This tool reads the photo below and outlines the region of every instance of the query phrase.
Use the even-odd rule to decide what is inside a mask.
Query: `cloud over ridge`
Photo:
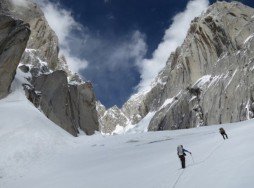
[[[59,38],[60,50],[60,56],[64,55],[71,70],[78,73],[94,82],[96,92],[99,99],[104,99],[103,104],[106,101],[122,101],[119,103],[124,103],[129,97],[134,90],[143,91],[148,91],[151,87],[152,83],[158,74],[165,66],[170,55],[177,47],[181,45],[185,38],[191,22],[195,17],[200,15],[209,5],[209,0],[189,0],[185,10],[175,15],[168,29],[164,31],[164,36],[157,48],[153,53],[151,59],[145,58],[147,50],[146,33],[141,33],[142,28],[136,27],[120,34],[114,32],[110,33],[104,32],[104,29],[99,27],[89,28],[77,22],[74,18],[75,13],[66,8],[56,1],[46,0],[10,0],[23,7],[29,1],[34,1],[40,5],[49,24]],[[101,4],[108,4],[113,2],[106,0]],[[114,12],[109,15],[115,16]]]
[[[84,40],[85,40],[86,36],[84,27],[74,19],[71,12],[61,7],[59,3],[54,3],[47,0],[34,0],[39,4],[43,11],[46,19],[51,28],[53,29],[58,37],[60,46],[60,50],[59,55],[64,55],[67,61],[67,63],[71,71],[78,73],[83,69],[87,67],[88,63],[86,59],[80,56],[80,54],[76,53],[74,49],[78,46],[82,46]],[[24,0],[13,0],[16,1],[26,1]]]
[[[173,19],[173,22],[169,28],[165,32],[162,42],[158,46],[156,50],[154,51],[151,59],[143,59],[138,65],[140,72],[141,76],[141,80],[137,88],[140,92],[149,90],[153,81],[158,74],[165,66],[170,54],[176,50],[176,48],[182,44],[186,36],[191,22],[194,18],[198,16],[205,10],[206,10],[209,5],[209,0],[192,0],[189,1],[185,10],[175,15]]]

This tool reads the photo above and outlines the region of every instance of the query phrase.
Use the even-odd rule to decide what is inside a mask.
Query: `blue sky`
[[[73,29],[70,36],[64,36],[62,40],[69,41],[68,44],[72,47],[67,50],[70,55],[78,56],[80,58],[77,61],[80,65],[82,60],[86,61],[86,69],[79,69],[81,74],[85,79],[93,82],[95,92],[97,97],[106,107],[110,107],[114,105],[121,106],[137,88],[137,85],[141,82],[142,73],[139,62],[143,59],[147,59],[152,58],[154,52],[163,39],[165,32],[173,22],[172,18],[178,13],[185,10],[188,0],[59,0],[50,2],[58,3],[58,7],[66,10],[68,15],[74,19],[70,21]],[[243,0],[242,2],[250,6],[254,6],[253,0]],[[179,35],[182,33],[179,27]]]

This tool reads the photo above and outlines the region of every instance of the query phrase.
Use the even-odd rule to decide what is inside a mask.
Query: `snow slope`
[[[9,175],[12,181],[13,174],[17,175],[26,173],[27,166],[30,166],[31,162],[38,160],[44,156],[48,157],[54,152],[62,149],[71,144],[72,136],[56,126],[54,123],[49,120],[27,100],[21,85],[27,81],[23,77],[29,76],[18,71],[18,74],[12,85],[12,89],[14,92],[10,94],[7,98],[0,100],[0,172],[0,188],[4,187],[2,184],[4,177],[8,179]]]
[[[109,136],[96,135],[88,137],[84,135],[77,138],[73,137],[55,125],[46,118],[26,100],[22,91],[14,87],[15,92],[0,102],[0,188],[103,188],[176,188],[215,188],[252,188],[254,183],[254,174],[253,170],[254,164],[254,121],[250,120],[245,122],[223,125],[229,136],[229,140],[224,140],[218,133],[219,126],[213,126],[184,130],[132,134]],[[180,169],[180,163],[176,153],[176,146],[181,144],[193,153],[193,159],[189,154],[187,158],[187,166],[185,170]],[[16,80],[17,85],[20,80]]]

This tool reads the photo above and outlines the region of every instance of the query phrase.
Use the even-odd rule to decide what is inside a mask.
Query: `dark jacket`
[[[219,129],[219,130],[221,134],[225,134],[226,133],[224,129],[222,128]]]

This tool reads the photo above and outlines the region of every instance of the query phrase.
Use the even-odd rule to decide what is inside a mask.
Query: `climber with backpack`
[[[226,137],[228,140],[228,135],[227,135],[225,130],[221,127],[219,130],[220,134],[222,135],[224,140],[225,140]]]
[[[177,152],[179,159],[180,157],[182,167],[184,170],[185,166],[185,156],[186,156],[185,152],[188,152],[190,154],[192,153],[187,150],[183,148],[183,145],[179,145],[177,148]]]

